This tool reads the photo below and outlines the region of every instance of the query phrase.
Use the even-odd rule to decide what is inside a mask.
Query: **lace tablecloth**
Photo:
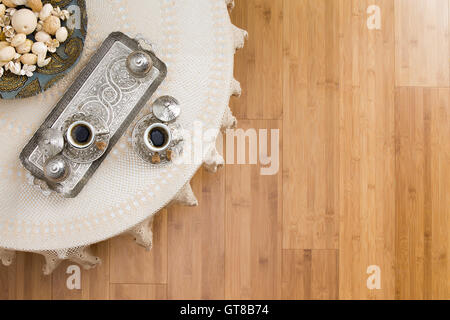
[[[87,39],[81,61],[69,75],[45,93],[29,99],[12,101],[0,101],[0,138],[3,144],[0,160],[0,257],[5,265],[11,263],[15,251],[29,251],[42,253],[47,259],[45,272],[50,273],[62,259],[71,259],[88,267],[96,264],[99,260],[90,255],[87,249],[90,245],[126,232],[132,233],[139,243],[147,247],[151,246],[151,223],[153,215],[173,201],[195,206],[196,200],[188,183],[202,164],[213,171],[224,161],[215,149],[215,137],[221,128],[229,127],[235,122],[228,108],[229,96],[240,93],[239,83],[233,79],[233,66],[235,49],[242,46],[246,33],[231,24],[227,9],[234,4],[228,0],[87,0],[87,8],[89,20]],[[47,196],[29,182],[29,174],[19,163],[19,153],[82,68],[111,31],[122,31],[133,37],[141,35],[153,43],[155,52],[168,66],[168,77],[152,98],[164,95],[175,96],[182,104],[181,124],[186,128],[200,128],[204,132],[209,132],[209,139],[203,139],[202,150],[203,157],[189,164],[174,165],[156,170],[141,160],[133,151],[130,142],[131,128],[120,141],[79,196],[74,199],[65,199],[55,194]],[[149,112],[150,102],[138,118]],[[188,147],[186,152],[192,152],[192,148]]]

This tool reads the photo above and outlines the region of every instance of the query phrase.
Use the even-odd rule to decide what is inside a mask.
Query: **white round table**
[[[0,159],[0,256],[4,264],[11,264],[15,251],[39,252],[46,257],[45,273],[51,273],[61,260],[70,259],[90,268],[98,263],[98,259],[89,255],[88,246],[126,232],[132,233],[140,245],[151,247],[151,227],[152,217],[173,201],[188,205],[196,205],[196,200],[188,183],[202,164],[214,172],[224,161],[215,148],[215,138],[221,129],[231,126],[236,122],[228,108],[229,97],[240,93],[239,83],[232,78],[235,48],[242,47],[246,33],[231,24],[227,8],[234,4],[229,0],[96,0],[87,2],[88,20],[88,33],[81,61],[69,75],[44,94],[24,100],[0,101],[0,138],[3,144]],[[116,146],[78,197],[74,199],[66,199],[56,194],[46,195],[31,182],[30,175],[19,163],[19,153],[92,55],[109,33],[118,30],[134,37],[140,35],[153,42],[156,55],[168,65],[168,76],[137,119],[148,113],[151,102],[159,96],[168,95],[176,97],[182,104],[181,124],[186,128],[201,130],[208,133],[201,143],[203,157],[186,164],[173,164],[167,167],[155,169],[140,159],[132,149],[130,141],[132,125]],[[193,148],[188,145],[185,152],[193,152]]]

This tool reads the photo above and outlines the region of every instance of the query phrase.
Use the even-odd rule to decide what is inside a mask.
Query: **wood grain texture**
[[[192,181],[192,187],[199,201],[199,207],[189,208],[174,206],[169,209],[168,234],[168,299],[224,299],[224,289],[225,229],[224,225],[225,219],[225,174],[223,170],[214,175],[201,169]]]
[[[397,202],[397,238],[397,299],[448,299],[450,295],[449,253],[450,243],[448,234],[450,217],[450,174],[450,144],[448,139],[450,132],[450,89],[400,88],[396,93],[397,154],[396,158],[397,180],[396,194]]]
[[[163,300],[167,299],[167,285],[153,285],[131,284],[111,284],[111,300]]]
[[[92,254],[99,257],[103,262],[93,270],[85,270],[81,267],[81,290],[76,289],[72,290],[68,289],[67,284],[67,280],[70,275],[66,273],[69,266],[74,265],[74,263],[66,261],[62,263],[60,267],[56,269],[52,276],[52,297],[56,300],[105,300],[109,299],[109,283],[110,279],[109,274],[110,267],[109,262],[109,242],[107,241],[92,246]]]
[[[339,51],[338,30],[340,1],[315,0],[317,1],[303,0],[294,1],[284,0],[284,10],[289,13],[284,20],[284,49],[283,64],[284,86],[283,97],[284,103],[283,132],[284,141],[283,150],[283,182],[284,186],[283,203],[283,249],[337,249],[339,233],[338,191],[337,187],[339,176],[338,154],[339,132],[338,114],[339,106],[338,96],[339,90]]]
[[[449,44],[449,0],[395,0],[396,49],[396,86],[403,86],[448,87],[450,83]]]
[[[281,241],[282,213],[282,172],[271,176],[261,176],[260,167],[253,165],[228,165],[226,169],[226,252],[225,295],[227,299],[279,299],[281,295]],[[248,120],[239,122],[239,127],[244,130],[253,129],[275,129],[282,130],[281,121],[262,121]],[[239,146],[235,145],[236,151]],[[272,150],[270,145],[268,150]]]
[[[52,299],[52,278],[48,276],[44,276],[42,272],[44,264],[44,258],[36,254],[24,253],[19,253],[17,256],[17,260],[13,268],[16,267],[15,276],[15,299],[20,300],[47,300]]]
[[[233,12],[233,23],[249,32],[250,36],[244,48],[235,55],[235,76],[244,88],[241,98],[231,102],[232,109],[237,119],[281,119],[283,110],[282,93],[282,50],[283,28],[283,0],[258,0],[246,1],[236,1],[236,6]]]
[[[382,12],[382,30],[368,30],[366,9],[373,3],[369,0],[355,1],[343,0],[341,4],[342,13],[340,31],[342,35],[341,68],[341,86],[339,114],[340,122],[340,183],[335,185],[340,191],[339,205],[340,209],[340,288],[339,292],[342,299],[393,299],[395,291],[395,274],[394,270],[395,254],[395,173],[394,62],[394,0],[376,1]],[[366,283],[368,277],[367,268],[372,265],[380,266],[382,273],[381,290],[368,290]]]
[[[52,278],[42,274],[42,269],[44,265],[44,258],[35,254],[25,253],[19,253],[16,258],[16,261],[9,267],[0,266],[0,300],[47,300],[52,299]]]
[[[339,298],[338,289],[338,279],[339,275],[338,266],[338,258],[339,260],[338,250],[283,250],[283,277],[282,281],[283,299],[292,300],[316,300],[320,299],[327,300],[335,300]]]
[[[111,283],[159,284],[167,284],[167,210],[163,210],[155,217],[153,228],[153,249],[149,252],[137,245],[133,238],[129,235],[125,235],[115,238],[110,241],[110,279]]]
[[[276,176],[261,176],[259,165],[229,165],[215,176],[200,170],[193,180],[193,187],[201,205],[196,208],[173,207],[160,215],[156,221],[154,249],[149,253],[137,246],[130,237],[124,236],[99,245],[96,252],[104,261],[98,270],[82,271],[82,291],[70,292],[64,288],[67,278],[64,266],[51,277],[42,277],[43,258],[37,255],[20,253],[14,265],[9,268],[0,266],[0,299],[235,299],[450,299],[450,112],[448,0],[238,0],[232,15],[232,22],[250,31],[250,41],[236,56],[236,77],[242,84],[244,96],[231,102],[242,128],[281,129],[281,170]],[[367,30],[367,8],[374,3],[381,8],[382,30]],[[381,266],[381,290],[367,289],[367,268],[371,265]]]
[[[16,280],[15,282],[16,274],[16,266],[15,264],[9,267],[6,267],[1,264],[0,265],[0,300],[15,300],[16,298],[16,284],[15,286]]]

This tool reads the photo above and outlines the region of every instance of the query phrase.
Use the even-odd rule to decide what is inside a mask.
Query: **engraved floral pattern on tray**
[[[83,112],[88,114],[92,114],[104,120],[109,127],[112,137],[118,129],[124,120],[134,108],[145,93],[159,75],[158,69],[154,68],[146,78],[140,79],[136,79],[129,74],[126,68],[126,59],[133,50],[120,42],[116,42],[95,69],[52,127],[60,130],[63,126],[65,120],[73,114],[79,112]],[[89,169],[92,164],[74,164],[72,167],[72,175],[58,186],[59,191],[71,190],[78,184]],[[30,162],[42,171],[46,160],[38,146],[32,153],[29,158]]]

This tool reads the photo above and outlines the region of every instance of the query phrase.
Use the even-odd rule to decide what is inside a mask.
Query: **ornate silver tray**
[[[25,147],[20,156],[21,161],[34,177],[45,182],[50,189],[67,197],[72,198],[78,195],[131,123],[165,78],[167,73],[166,65],[151,52],[141,48],[137,40],[132,39],[119,32],[114,32],[107,38],[97,52],[53,110],[40,128]],[[101,134],[102,140],[86,149],[75,150],[67,147],[70,137],[66,132],[70,119],[89,119],[101,129],[105,123],[108,131]],[[62,132],[62,137],[55,140],[64,138],[65,147],[61,148],[59,157],[66,161],[70,174],[61,181],[52,180],[44,169],[47,165],[50,157],[47,151],[42,145],[42,138],[49,132]],[[144,52],[148,54],[152,61],[148,74],[144,77],[134,75],[128,67],[129,57],[135,52]],[[57,146],[64,141],[56,142]],[[89,159],[96,159],[89,163]]]

